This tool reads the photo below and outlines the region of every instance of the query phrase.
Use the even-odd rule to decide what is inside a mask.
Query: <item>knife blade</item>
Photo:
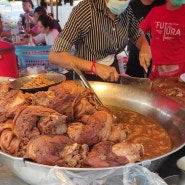
[[[121,75],[120,76],[120,84],[125,85],[129,85],[143,89],[150,90],[151,90],[152,86],[152,81],[148,78],[143,78],[133,77],[129,77]]]

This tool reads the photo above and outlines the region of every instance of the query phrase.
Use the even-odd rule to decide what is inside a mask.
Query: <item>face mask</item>
[[[107,6],[111,12],[115,15],[119,15],[124,12],[127,7],[128,7],[130,0],[125,1],[115,0],[109,0],[108,4],[107,5]]]
[[[171,3],[176,6],[180,6],[185,3],[185,0],[171,0]]]

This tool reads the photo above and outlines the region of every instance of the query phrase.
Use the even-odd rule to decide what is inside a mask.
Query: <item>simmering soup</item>
[[[146,159],[150,159],[164,154],[170,151],[171,151],[171,141],[170,137],[166,131],[161,125],[150,118],[136,112],[126,109],[115,107],[110,106],[108,107],[116,117],[115,123],[124,124],[125,127],[127,127],[129,132],[128,135],[127,141],[129,141],[133,143],[138,143],[143,144],[145,152],[144,157],[143,155],[142,160]]]

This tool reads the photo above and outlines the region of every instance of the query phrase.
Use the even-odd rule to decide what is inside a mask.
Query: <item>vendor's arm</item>
[[[148,43],[148,41],[146,45],[145,42],[146,42],[144,38],[142,47],[138,46],[138,48],[141,48],[139,57],[140,59],[140,65],[143,66],[144,70],[145,68],[145,72],[146,70],[150,64],[150,60],[152,56],[151,55],[151,51],[149,47]],[[146,16],[144,20],[142,20],[140,24],[139,25],[139,26],[145,34],[150,33],[151,31],[151,23],[150,25],[151,17],[151,12],[154,10],[151,10],[147,16]],[[142,43],[142,38],[140,42],[138,39],[139,43]],[[148,57],[146,53],[148,52]]]
[[[147,40],[144,35],[141,35],[136,42],[136,46],[138,47],[140,51],[139,54],[139,58],[140,64],[144,69],[147,73],[148,71],[148,67],[149,67],[152,55],[151,54],[151,50]]]
[[[81,59],[72,55],[68,52],[58,52],[50,51],[49,56],[49,60],[50,62],[60,66],[61,67],[70,70],[72,69],[71,64],[72,61],[81,71],[91,71],[92,65],[93,64],[92,61],[88,61],[83,59]],[[115,68],[101,64],[96,63],[95,68],[93,68],[93,72],[103,79],[104,80],[113,82],[118,80],[119,76]]]
[[[139,29],[138,27],[139,23],[137,19],[135,17],[133,11],[132,13],[132,9],[130,9],[131,13],[129,14],[130,16],[131,23],[129,27],[129,38],[131,42],[133,42],[140,51],[139,54],[139,58],[140,64],[144,69],[147,73],[148,69],[151,59],[151,52],[150,47],[142,29],[141,28]]]

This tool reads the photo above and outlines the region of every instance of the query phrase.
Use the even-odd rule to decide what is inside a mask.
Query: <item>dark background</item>
[[[178,168],[176,164],[178,159],[179,159],[184,156],[185,156],[185,147],[183,147],[183,148],[176,152],[170,155],[167,159],[161,166],[157,171],[157,172],[161,178],[163,178],[168,177],[174,175],[178,175],[180,173],[180,169]]]

